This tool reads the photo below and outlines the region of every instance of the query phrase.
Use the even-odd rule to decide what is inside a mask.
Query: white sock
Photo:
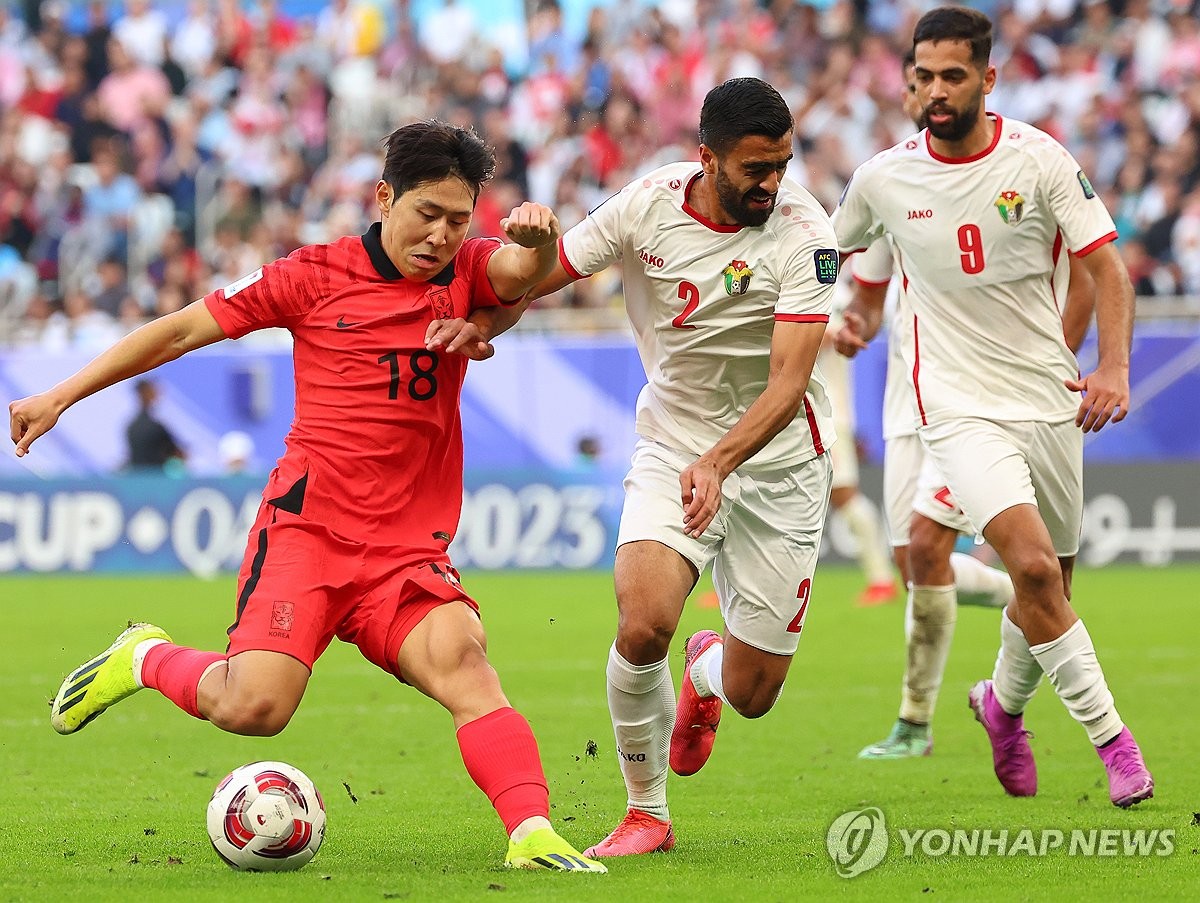
[[[952,586],[915,586],[910,589],[906,613],[907,664],[904,680],[900,718],[918,724],[930,724],[943,676],[957,616],[956,588]]]
[[[700,696],[705,697],[716,696],[728,705],[723,686],[723,643],[714,643],[692,662],[689,672],[693,684]]]
[[[1013,597],[1014,593],[1012,581],[1008,574],[996,568],[991,567],[969,555],[955,552],[951,556],[950,561],[958,591],[958,604],[963,605],[973,605],[1003,608]]]
[[[993,692],[997,701],[1005,712],[1012,716],[1021,715],[1037,689],[1043,673],[1042,666],[1032,653],[1024,634],[1010,619],[1006,608],[1001,615],[1001,642],[993,673]]]
[[[519,843],[534,831],[546,828],[553,828],[550,822],[547,818],[540,816],[531,816],[516,826],[510,836],[510,839],[515,843]]]
[[[1092,743],[1099,746],[1115,737],[1124,727],[1098,661],[1092,641],[1083,623],[1080,619],[1061,636],[1050,642],[1029,647],[1031,652],[1040,664],[1055,689],[1056,693],[1075,719],[1085,728]]]
[[[132,659],[132,670],[135,683],[138,688],[146,688],[142,680],[142,670],[146,654],[152,648],[167,641],[161,638],[154,638],[141,641],[134,648]]]
[[[614,643],[610,650],[607,671],[607,694],[617,747],[618,759],[627,789],[629,807],[644,811],[663,821],[669,820],[666,793],[669,743],[676,711],[675,694],[667,659],[647,665],[633,665],[621,656]]]
[[[844,519],[858,546],[858,556],[860,565],[869,584],[887,583],[892,581],[892,572],[882,535],[880,521],[875,510],[869,501],[861,494],[856,494],[836,512]]]

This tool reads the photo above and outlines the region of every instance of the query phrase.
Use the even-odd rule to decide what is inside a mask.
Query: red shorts
[[[478,613],[478,604],[464,591],[446,555],[416,562],[397,555],[395,550],[345,540],[322,525],[263,502],[252,528],[239,576],[236,620],[229,630],[229,656],[246,651],[276,651],[295,657],[311,670],[334,636],[358,647],[366,659],[403,680],[397,664],[398,652],[409,633],[434,607],[461,600]]]

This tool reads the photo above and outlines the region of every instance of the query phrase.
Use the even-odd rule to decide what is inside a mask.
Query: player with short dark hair
[[[905,618],[906,662],[899,714],[888,736],[860,750],[859,759],[886,760],[931,754],[933,746],[932,720],[960,604],[1002,608],[1013,598],[1013,584],[1006,573],[954,548],[960,535],[976,533],[931,460],[926,456],[917,433],[914,397],[901,351],[913,321],[893,276],[894,265],[891,241],[885,237],[851,258],[855,294],[843,317],[847,321],[834,340],[838,351],[850,358],[863,349],[881,325],[888,296],[895,298],[887,336],[888,362],[883,402],[884,472],[884,506],[895,562],[908,588]],[[1084,339],[1094,306],[1094,285],[1083,264],[1070,254],[1067,263],[1055,269],[1056,288],[1066,299],[1062,313],[1064,334],[1068,347],[1075,352]],[[910,49],[902,65],[906,86],[901,105],[918,129],[924,128],[924,118],[916,92],[915,55]],[[931,574],[936,587],[910,584],[909,557],[924,560],[922,572]]]
[[[434,121],[400,127],[387,138],[387,162],[374,194],[381,220],[363,235],[305,247],[178,311],[137,329],[55,388],[10,404],[11,435],[19,457],[76,401],[197,348],[267,327],[286,327],[293,336],[297,410],[282,456],[268,480],[239,575],[237,608],[226,654],[181,647],[154,625],[132,624],[111,646],[67,676],[53,703],[51,722],[60,733],[74,733],[115,703],[146,686],[157,690],[185,711],[235,734],[270,736],[282,731],[299,705],[316,660],[335,637],[356,645],[368,660],[442,704],[451,713],[466,769],[496,808],[510,837],[507,866],[599,872],[605,867],[581,856],[550,826],[547,787],[534,737],[525,719],[511,707],[489,662],[477,605],[462,587],[447,551],[458,525],[464,486],[459,399],[468,359],[426,347],[429,322],[516,300],[554,267],[559,224],[551,209],[524,202],[501,223],[512,244],[467,236],[478,194],[495,167],[491,151],[473,132]]]
[[[810,194],[783,174],[792,155],[792,119],[786,103],[769,83],[739,77],[710,90],[701,112],[699,162],[671,163],[635,179],[563,236],[558,268],[529,295],[539,297],[622,259],[625,303],[648,379],[637,403],[638,442],[627,477],[614,577],[620,619],[607,666],[608,699],[629,809],[614,831],[586,852],[592,856],[619,856],[670,850],[676,842],[665,796],[668,767],[681,775],[692,775],[707,762],[725,702],[745,717],[758,718],[775,706],[805,623],[829,497],[831,472],[826,448],[833,438],[824,382],[813,366],[828,321],[838,262],[829,218]],[[688,638],[682,691],[677,705],[667,657],[684,604],[702,571],[710,564],[726,628],[724,637],[708,629]],[[434,329],[433,340],[459,349],[461,321]],[[475,332],[463,351],[480,353]],[[481,328],[486,336],[515,318]]]
[[[1113,241],[1117,236],[1111,217],[1077,162],[1053,138],[1032,126],[985,111],[984,100],[995,84],[996,70],[988,62],[991,21],[975,10],[944,6],[922,16],[914,32],[915,74],[926,130],[871,159],[857,169],[833,217],[842,250],[857,251],[885,234],[891,238],[913,324],[902,351],[915,394],[920,441],[969,520],[995,548],[1013,580],[1015,595],[1002,618],[1000,651],[992,679],[977,683],[968,698],[992,745],[994,770],[1006,792],[1019,797],[1036,794],[1037,774],[1022,713],[1045,673],[1070,714],[1084,727],[1107,771],[1111,801],[1122,808],[1153,796],[1153,781],[1138,746],[1117,710],[1090,636],[1069,602],[1082,518],[1083,434],[1123,420],[1129,409],[1129,361],[1133,316],[1133,288]],[[1069,252],[1080,258],[1094,281],[1100,357],[1095,371],[1082,376],[1064,335],[1055,277]],[[937,556],[910,557],[912,583],[934,595],[951,590]]]

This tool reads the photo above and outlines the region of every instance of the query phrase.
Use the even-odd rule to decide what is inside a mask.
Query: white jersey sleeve
[[[622,256],[623,237],[630,217],[629,205],[633,195],[630,185],[621,191],[611,196],[594,209],[579,223],[566,232],[560,241],[559,258],[565,270],[574,278],[582,278],[596,273],[604,269]]]
[[[1042,186],[1046,202],[1064,237],[1068,249],[1078,256],[1084,256],[1097,247],[1117,237],[1114,221],[1080,166],[1066,149],[1055,145],[1057,152],[1045,152],[1046,165],[1045,182]]]
[[[878,157],[859,167],[845,187],[832,218],[839,248],[844,255],[864,250],[885,232],[882,222],[870,203],[871,191],[868,184],[872,181],[873,169],[872,165]]]
[[[891,242],[885,239],[877,239],[865,250],[850,257],[851,273],[855,280],[870,285],[881,285],[890,282],[894,267]]]

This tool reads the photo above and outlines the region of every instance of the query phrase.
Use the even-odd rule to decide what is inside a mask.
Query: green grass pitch
[[[318,664],[306,698],[288,730],[271,740],[232,737],[189,718],[152,692],[138,694],[75,736],[59,737],[49,727],[46,702],[67,670],[106,646],[128,618],[154,620],[187,645],[219,648],[233,608],[233,579],[56,577],[1,579],[7,640],[0,662],[0,900],[461,900],[782,901],[812,899],[1056,900],[1113,898],[1194,899],[1200,892],[1200,732],[1196,696],[1200,567],[1160,570],[1110,568],[1077,574],[1075,592],[1122,712],[1134,730],[1157,780],[1156,797],[1131,812],[1109,805],[1103,771],[1086,738],[1044,682],[1027,715],[1041,780],[1034,799],[1007,799],[993,777],[987,740],[965,706],[968,686],[991,671],[998,635],[996,611],[963,609],[935,723],[935,754],[929,759],[887,763],[857,762],[856,751],[884,734],[895,716],[902,666],[902,604],[865,610],[852,607],[860,578],[832,567],[819,572],[805,634],[780,704],[766,718],[751,723],[727,712],[713,758],[701,774],[668,785],[679,844],[672,854],[612,861],[607,877],[504,870],[504,836],[491,807],[465,775],[446,713],[361,660],[356,650],[335,644]],[[466,575],[466,584],[483,606],[494,660],[511,700],[535,726],[551,787],[555,826],[582,849],[609,831],[625,805],[605,703],[603,666],[616,621],[608,573]],[[296,874],[238,874],[212,853],[204,829],[203,811],[216,781],[231,767],[259,759],[282,759],[303,768],[322,790],[328,807],[328,837],[317,859]],[[1176,832],[1172,856],[955,858],[905,855],[895,832],[901,828],[1168,829]],[[887,859],[853,880],[838,878],[825,849],[826,830],[836,816],[866,804],[882,808],[893,834]],[[717,613],[689,604],[671,658],[677,685],[682,667],[682,639],[695,628],[717,625]]]

